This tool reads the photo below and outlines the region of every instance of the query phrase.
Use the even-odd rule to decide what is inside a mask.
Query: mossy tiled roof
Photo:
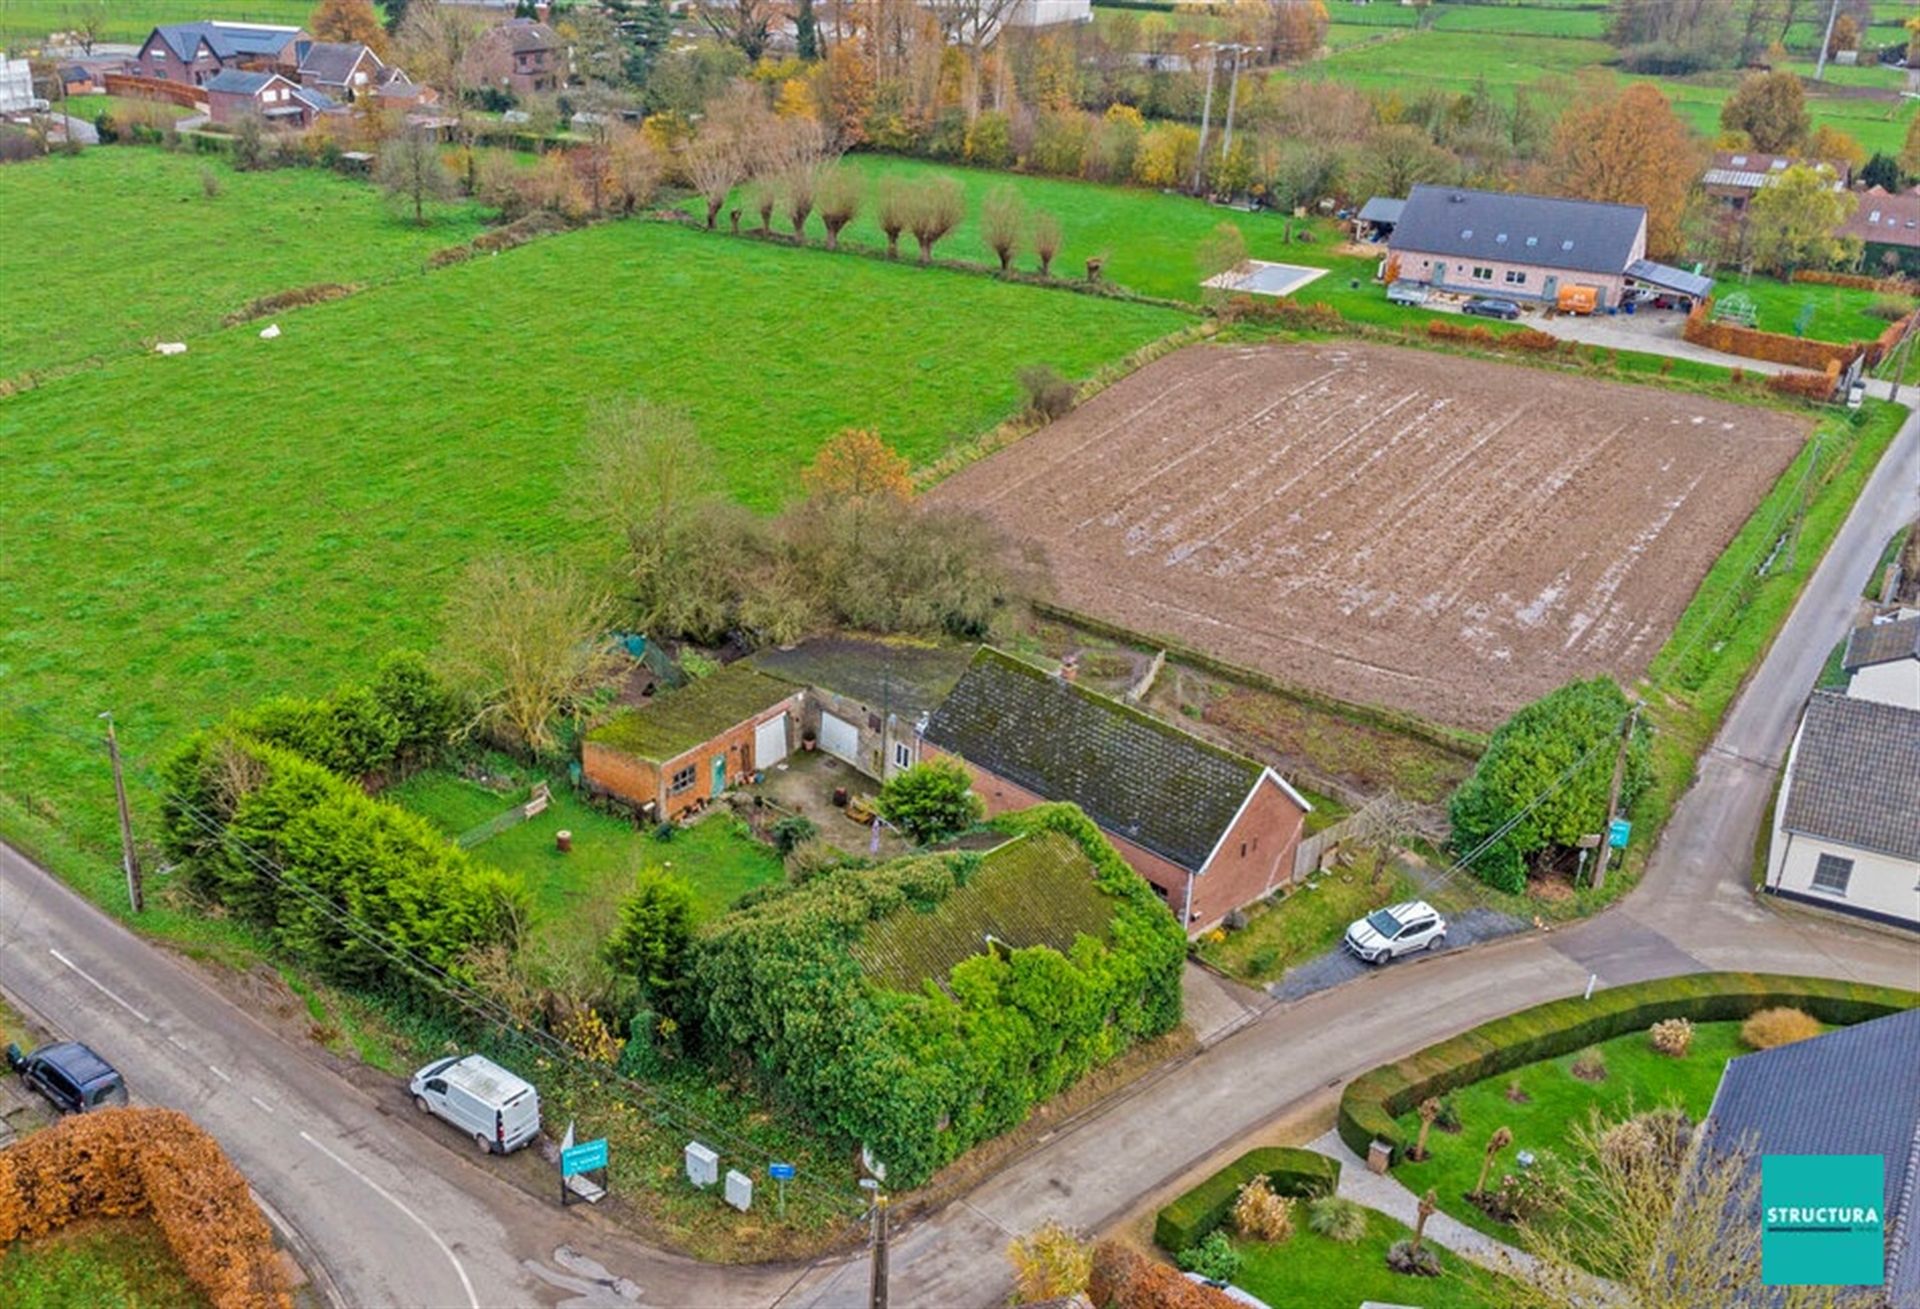
[[[907,906],[868,926],[852,952],[876,983],[898,990],[916,991],[925,979],[943,983],[955,965],[987,949],[987,937],[1012,950],[1044,944],[1067,954],[1080,934],[1106,941],[1116,900],[1095,885],[1096,870],[1084,851],[1069,837],[1059,832],[1040,832],[1011,840],[986,854],[968,882],[927,912]]]
[[[650,703],[624,712],[589,733],[587,740],[650,761],[663,763],[700,746],[796,694],[794,686],[762,674],[740,662],[722,668],[682,688],[657,695]]]
[[[1258,763],[1202,740],[1146,712],[1057,677],[998,650],[982,648],[945,702],[933,714],[925,733],[928,741],[1048,800],[1075,802],[1098,824],[1190,870],[1200,870],[1264,771]]]

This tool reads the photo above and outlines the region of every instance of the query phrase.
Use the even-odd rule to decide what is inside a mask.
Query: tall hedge
[[[324,698],[273,697],[230,714],[227,724],[239,733],[287,748],[347,778],[358,778],[426,763],[446,745],[455,723],[455,702],[421,655],[410,651],[394,651],[382,659],[371,682],[345,684]]]
[[[952,969],[945,992],[930,980],[913,994],[873,985],[850,951],[868,924],[896,911],[932,910],[970,877],[980,858],[968,854],[919,856],[872,869],[839,868],[781,895],[726,915],[707,929],[695,948],[691,987],[702,1039],[710,1050],[735,1050],[777,1077],[830,1128],[863,1143],[887,1166],[891,1184],[914,1186],[976,1143],[1017,1125],[1035,1107],[1134,1042],[1166,1032],[1180,1021],[1184,937],[1162,904],[1076,807],[1045,804],[1002,821],[1008,834],[1054,830],[1075,839],[1096,866],[1096,885],[1115,899],[1109,945],[1083,935],[1067,954],[1042,946],[970,957]]]
[[[242,917],[269,930],[278,945],[336,980],[367,983],[405,974],[388,955],[398,946],[442,969],[453,970],[473,948],[508,940],[526,912],[529,898],[517,880],[472,858],[419,817],[368,796],[358,786],[290,750],[223,727],[193,734],[164,761],[163,844],[195,886]]]
[[[1260,1147],[1246,1153],[1163,1207],[1156,1216],[1155,1243],[1172,1254],[1197,1244],[1223,1222],[1232,1209],[1241,1188],[1256,1177],[1264,1177],[1277,1195],[1294,1197],[1320,1197],[1336,1193],[1341,1166],[1337,1160],[1306,1149],[1290,1147]]]
[[[1698,1022],[1741,1020],[1766,1007],[1787,1006],[1801,1009],[1826,1023],[1846,1025],[1920,1006],[1920,992],[1831,979],[1753,973],[1700,973],[1634,983],[1537,1005],[1492,1021],[1354,1078],[1343,1092],[1337,1123],[1343,1142],[1363,1157],[1374,1139],[1391,1145],[1396,1161],[1409,1143],[1396,1120],[1426,1098],[1648,1027],[1656,1022],[1680,1016]]]

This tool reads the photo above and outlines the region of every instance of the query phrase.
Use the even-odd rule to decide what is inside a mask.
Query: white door
[[[855,725],[824,711],[821,716],[820,743],[822,750],[858,767],[859,763],[859,742],[857,729]]]
[[[782,714],[756,726],[754,740],[754,765],[757,770],[768,770],[787,756],[788,746],[786,715]]]

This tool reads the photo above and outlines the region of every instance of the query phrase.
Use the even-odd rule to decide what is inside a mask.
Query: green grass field
[[[1889,325],[1889,320],[1866,313],[1866,307],[1883,298],[1877,291],[1807,283],[1789,283],[1761,276],[1742,282],[1736,270],[1731,270],[1716,282],[1715,297],[1720,301],[1738,293],[1750,297],[1758,312],[1757,327],[1770,332],[1793,334],[1807,305],[1811,304],[1814,310],[1801,335],[1814,339],[1843,343],[1877,338]]]
[[[1248,926],[1215,942],[1203,936],[1199,953],[1208,963],[1256,985],[1279,979],[1289,969],[1338,947],[1349,924],[1369,911],[1413,897],[1419,891],[1410,877],[1391,868],[1378,885],[1370,875],[1371,866],[1363,859],[1361,868],[1333,872],[1297,889],[1277,905],[1260,904],[1250,908]]]
[[[17,1243],[0,1250],[0,1303],[44,1309],[93,1309],[109,1304],[124,1309],[199,1309],[208,1303],[198,1288],[187,1278],[156,1226],[144,1219],[83,1220],[38,1241]]]
[[[140,349],[157,339],[185,339],[207,331],[255,297],[322,282],[369,283],[418,272],[427,253],[474,237],[483,217],[475,205],[450,205],[425,229],[398,220],[368,185],[308,168],[243,174],[214,159],[131,146],[94,149],[75,157],[56,156],[0,169],[0,212],[6,215],[7,240],[0,240],[0,285],[7,288],[8,312],[0,317],[0,380]],[[203,169],[216,177],[220,193],[209,199],[202,186]]]
[[[1517,1238],[1513,1226],[1495,1221],[1463,1197],[1476,1183],[1488,1137],[1502,1125],[1513,1131],[1513,1145],[1496,1161],[1494,1175],[1514,1169],[1517,1151],[1552,1152],[1565,1160],[1573,1154],[1571,1130],[1585,1124],[1596,1107],[1607,1121],[1674,1103],[1697,1121],[1705,1117],[1727,1060],[1750,1051],[1739,1039],[1739,1022],[1696,1024],[1693,1046],[1685,1058],[1675,1059],[1654,1050],[1645,1031],[1617,1037],[1598,1046],[1608,1071],[1604,1082],[1588,1082],[1574,1077],[1569,1070],[1575,1055],[1546,1060],[1454,1091],[1449,1095],[1463,1125],[1457,1135],[1434,1129],[1428,1137],[1430,1159],[1396,1165],[1393,1176],[1417,1194],[1435,1188],[1440,1209],[1478,1229],[1511,1243]],[[1410,1112],[1401,1123],[1410,1134],[1419,1131],[1418,1117]],[[1521,1103],[1509,1098],[1508,1086],[1516,1083],[1527,1099]]]
[[[384,648],[437,643],[441,599],[466,562],[493,550],[539,551],[601,541],[578,509],[590,492],[574,462],[587,412],[600,399],[639,394],[688,408],[715,452],[715,473],[745,503],[770,508],[795,490],[795,474],[822,442],[847,426],[870,426],[916,463],[933,458],[1019,407],[1018,370],[1042,362],[1078,378],[1192,320],[1169,310],[852,257],[836,258],[650,224],[624,222],[559,236],[280,317],[284,336],[267,343],[249,325],[196,339],[188,356],[130,358],[0,400],[0,439],[11,459],[0,497],[9,548],[0,552],[0,672],[10,713],[0,756],[1,826],[44,848],[77,836],[96,857],[68,871],[103,903],[121,903],[110,861],[113,809],[98,766],[95,715],[112,706],[130,757],[148,762],[190,728],[267,693],[314,692],[366,671]],[[143,815],[152,802],[135,775]]]
[[[1386,1250],[1396,1241],[1411,1238],[1411,1229],[1384,1214],[1369,1210],[1366,1234],[1349,1246],[1308,1230],[1305,1201],[1295,1204],[1295,1235],[1278,1243],[1234,1240],[1244,1262],[1232,1282],[1277,1309],[1299,1306],[1355,1306],[1370,1302],[1385,1304],[1418,1304],[1425,1309],[1483,1309],[1503,1302],[1510,1283],[1442,1248],[1426,1243],[1440,1259],[1443,1272],[1439,1278],[1413,1278],[1394,1272],[1385,1263]]]
[[[313,0],[0,0],[0,46],[33,48],[52,32],[75,29],[88,13],[98,13],[104,20],[97,39],[109,42],[139,43],[159,24],[211,19],[305,26],[314,8]]]
[[[523,877],[534,899],[534,932],[568,930],[575,911],[586,905],[616,903],[632,888],[635,875],[644,868],[660,868],[686,880],[694,892],[701,920],[723,913],[741,893],[784,876],[783,863],[771,848],[753,838],[738,820],[720,813],[678,831],[668,843],[626,821],[590,808],[573,793],[563,777],[550,781],[552,803],[546,811],[470,847],[476,858]],[[477,827],[527,799],[526,786],[501,795],[446,771],[420,774],[386,793],[384,797],[425,816],[452,839]],[[554,835],[562,829],[572,833],[572,851],[559,853]]]

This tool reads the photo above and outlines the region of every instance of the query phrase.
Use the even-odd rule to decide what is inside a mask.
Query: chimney
[[[1069,683],[1077,682],[1077,654],[1070,653],[1062,658],[1059,674],[1062,679]]]

